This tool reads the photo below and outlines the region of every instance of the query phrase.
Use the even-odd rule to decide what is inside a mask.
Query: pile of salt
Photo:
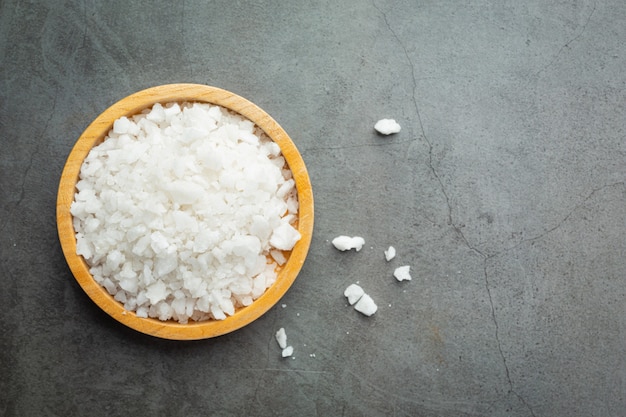
[[[275,281],[277,265],[285,264],[286,259],[282,252],[291,250],[301,235],[293,226],[299,209],[295,183],[278,146],[250,121],[221,107],[202,103],[175,103],[164,106],[158,104],[138,115],[117,119],[105,141],[93,148],[83,162],[74,201],[71,206],[77,241],[77,253],[85,259],[95,280],[129,310],[141,317],[156,317],[162,320],[174,319],[184,324],[189,320],[224,319],[239,307],[249,305]]]

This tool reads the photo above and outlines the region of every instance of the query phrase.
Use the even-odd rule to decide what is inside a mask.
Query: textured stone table
[[[249,2],[241,1],[123,2],[6,1],[0,4],[0,416],[208,416],[626,416],[626,108],[626,3],[620,0],[465,2],[459,1]],[[316,226],[310,253],[298,280],[278,305],[249,327],[218,338],[191,343],[154,339],[123,327],[97,308],[75,282],[65,262],[56,236],[55,201],[60,172],[73,144],[92,119],[114,102],[145,87],[176,82],[194,82],[222,87],[250,99],[271,114],[293,138],[309,169],[316,200]],[[342,290],[357,280],[378,304],[378,312],[368,319],[347,306]],[[340,253],[329,242],[339,234],[363,236],[367,244],[360,252]],[[372,126],[380,118],[396,118],[402,132],[388,137],[377,136]],[[284,326],[295,355],[283,360],[273,334]],[[398,283],[391,274],[399,265],[411,265],[412,281]],[[386,263],[382,252],[391,244],[399,250],[396,259]]]

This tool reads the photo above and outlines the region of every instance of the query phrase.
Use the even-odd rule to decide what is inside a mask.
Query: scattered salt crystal
[[[350,305],[354,305],[364,294],[364,290],[358,285],[354,284],[352,284],[348,286],[344,292],[344,296],[347,297],[348,301]]]
[[[375,130],[384,135],[388,135],[400,132],[401,126],[393,119],[381,119],[374,126]]]
[[[283,358],[291,356],[293,354],[294,350],[293,346],[288,346],[284,348],[283,349],[281,353],[281,354]]]
[[[396,255],[396,249],[392,246],[388,246],[390,247],[386,250],[384,252],[385,257],[386,261],[389,261],[393,259]]]
[[[377,310],[377,306],[373,300],[368,294],[364,294],[355,305],[354,308],[358,311],[367,316],[373,315]]]
[[[311,353],[309,356],[312,358],[315,358],[316,357],[315,353]]]
[[[352,249],[356,249],[356,251],[360,251],[363,246],[365,242],[363,238],[358,236],[352,237],[342,235],[333,239],[332,242],[335,248],[341,251],[344,251]]]
[[[410,280],[412,279],[410,273],[410,266],[406,265],[407,266],[403,266],[396,268],[393,274],[395,278],[399,281]]]
[[[287,306],[287,304],[281,304],[282,309],[283,308],[286,308]]]
[[[281,328],[276,332],[275,337],[281,349],[285,349],[287,346],[287,337],[284,328]]]

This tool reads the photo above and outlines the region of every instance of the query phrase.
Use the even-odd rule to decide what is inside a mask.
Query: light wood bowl
[[[291,286],[304,263],[312,238],[314,215],[314,207],[311,183],[303,160],[292,140],[273,118],[253,103],[235,94],[219,88],[194,84],[172,84],[150,88],[131,95],[114,104],[95,119],[81,135],[70,153],[61,176],[57,200],[57,224],[60,241],[65,258],[76,280],[89,297],[102,309],[117,321],[140,332],[160,338],[179,340],[190,340],[210,338],[234,331],[254,321],[275,305]],[[240,308],[232,315],[223,320],[212,320],[182,324],[175,321],[161,321],[157,319],[137,317],[134,312],[128,311],[94,280],[83,257],[76,254],[76,241],[70,209],[76,191],[75,187],[83,161],[92,148],[102,142],[112,127],[115,120],[123,116],[132,116],[157,103],[165,104],[171,102],[202,102],[216,104],[240,114],[253,122],[278,144],[295,180],[299,202],[297,228],[302,236],[291,252],[287,261],[280,270],[276,281],[263,295],[248,306]]]

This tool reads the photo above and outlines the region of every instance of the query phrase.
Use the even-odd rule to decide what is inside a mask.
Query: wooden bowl
[[[194,84],[172,84],[150,88],[131,95],[114,104],[95,119],[81,135],[70,153],[61,176],[57,200],[57,228],[64,256],[77,282],[96,304],[117,321],[140,332],[160,338],[179,340],[191,340],[215,337],[234,331],[254,321],[275,305],[291,286],[305,261],[312,237],[314,214],[314,207],[311,183],[303,160],[296,147],[286,132],[266,113],[256,105],[237,95],[219,88]],[[93,146],[102,142],[112,127],[115,120],[123,116],[132,116],[158,103],[166,104],[170,102],[203,102],[218,105],[236,112],[253,122],[278,144],[295,180],[299,204],[297,227],[302,237],[292,250],[287,260],[278,273],[277,279],[264,294],[247,307],[240,308],[232,315],[223,320],[211,320],[182,324],[175,321],[161,321],[157,319],[136,317],[135,312],[128,311],[94,280],[84,259],[76,253],[76,241],[70,209],[76,191],[75,187],[83,161]]]

